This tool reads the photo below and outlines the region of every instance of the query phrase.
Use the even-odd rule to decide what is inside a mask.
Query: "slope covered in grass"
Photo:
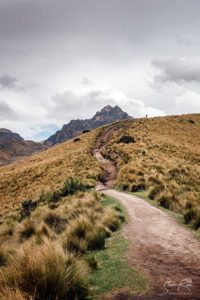
[[[106,239],[111,236],[112,232],[119,229],[124,218],[123,212],[112,207],[104,207],[100,200],[100,196],[94,192],[80,192],[75,189],[68,196],[63,193],[64,187],[56,193],[60,196],[55,199],[51,197],[46,197],[28,217],[16,219],[13,224],[5,223],[0,225],[0,297],[14,299],[21,296],[21,299],[39,299],[43,300],[66,299],[87,299],[90,293],[89,274],[99,265],[94,253],[99,250],[104,249]]]
[[[200,115],[184,115],[182,116],[175,116],[146,119],[140,119],[124,122],[120,130],[115,131],[112,141],[109,142],[103,150],[104,154],[110,156],[116,163],[119,170],[117,181],[117,186],[122,189],[134,192],[140,190],[147,190],[150,199],[155,199],[162,206],[178,212],[184,213],[185,217],[185,222],[191,223],[196,228],[200,227]]]
[[[19,161],[8,166],[2,167],[0,169],[0,200],[1,206],[0,211],[1,213],[12,210],[15,205],[27,199],[34,199],[40,196],[41,193],[54,190],[63,185],[64,181],[71,177],[76,177],[85,183],[91,186],[94,186],[97,179],[101,173],[101,170],[97,161],[93,157],[91,153],[91,146],[94,142],[96,135],[96,130],[82,135],[80,137],[61,144],[28,158]]]

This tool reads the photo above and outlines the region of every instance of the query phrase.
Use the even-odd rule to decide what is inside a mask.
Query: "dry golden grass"
[[[68,297],[71,299],[84,299],[84,296],[88,294],[87,285],[88,267],[85,261],[72,253],[65,252],[59,243],[53,241],[45,240],[42,245],[27,245],[20,249],[8,266],[2,270],[2,274],[0,276],[0,286],[4,289],[17,290],[28,295],[34,299],[47,299],[51,300],[58,299],[67,299]]]
[[[51,199],[42,203],[32,212],[30,216],[20,221],[20,219],[13,224],[13,229],[12,234],[5,230],[4,224],[0,225],[0,240],[3,235],[3,243],[5,248],[0,247],[0,298],[5,299],[31,299],[35,300],[40,299],[48,300],[61,299],[86,299],[89,292],[88,278],[89,270],[99,263],[92,258],[88,259],[88,255],[93,251],[105,248],[105,239],[111,235],[111,230],[116,230],[121,225],[121,212],[111,208],[103,207],[100,201],[100,196],[95,192],[77,192],[73,195],[60,197],[55,204]]]
[[[0,213],[12,211],[13,208],[20,202],[27,199],[36,199],[42,192],[51,191],[51,192],[61,186],[65,180],[66,180],[70,177],[75,177],[80,178],[83,182],[94,186],[96,180],[101,172],[98,162],[93,157],[91,153],[91,146],[94,142],[96,135],[96,131],[93,131],[80,136],[80,141],[76,142],[71,140],[40,153],[7,166],[0,168],[0,202],[1,204]]]
[[[6,288],[2,290],[1,300],[25,300],[28,298],[26,297],[25,299],[25,295],[21,293],[19,289],[13,290],[8,289],[10,288]]]
[[[191,222],[200,223],[200,115],[184,115],[182,116],[171,116],[162,118],[140,119],[124,122],[123,125],[126,125],[126,129],[122,128],[115,132],[113,139],[104,149],[104,153],[109,154],[116,161],[119,171],[116,185],[122,189],[131,191],[146,190],[148,191],[150,198],[157,200],[161,206],[180,212],[184,213],[190,209],[190,215],[193,215]],[[126,135],[134,137],[135,142],[127,143],[119,142],[120,138]]]

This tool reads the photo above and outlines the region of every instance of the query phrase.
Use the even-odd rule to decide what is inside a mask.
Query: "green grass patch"
[[[103,206],[115,206],[117,203],[123,210],[123,207],[120,202],[112,197],[108,196],[106,196],[102,198],[101,202]]]
[[[142,292],[147,291],[147,281],[143,274],[136,270],[130,267],[126,261],[124,256],[127,251],[128,247],[128,241],[122,237],[120,232],[116,232],[111,238],[107,240],[106,249],[101,251],[96,252],[96,258],[99,263],[100,268],[92,272],[91,279],[91,283],[94,288],[93,294],[95,299],[108,293],[108,292],[124,288],[128,288],[137,294]]]
[[[106,246],[104,250],[99,251],[95,251],[95,257],[98,262],[98,268],[92,272],[90,280],[91,284],[94,288],[93,293],[93,299],[102,299],[103,296],[112,291],[128,288],[129,290],[131,289],[136,295],[147,290],[147,281],[144,275],[140,272],[133,268],[129,266],[125,258],[125,255],[128,249],[129,241],[122,236],[121,231],[117,231],[106,242]],[[102,197],[101,203],[105,206],[113,206],[117,210],[121,212],[125,215],[126,213],[122,205],[115,199],[111,197]]]
[[[110,196],[105,196],[107,197],[103,197],[101,200],[101,204],[104,206],[111,206],[115,208],[115,210],[116,210],[122,213],[125,217],[127,220],[127,214],[125,209],[121,203],[116,199]]]

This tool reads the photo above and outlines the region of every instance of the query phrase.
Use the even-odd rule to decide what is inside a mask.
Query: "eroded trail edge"
[[[104,193],[117,199],[121,202],[126,209],[129,217],[128,222],[124,229],[124,235],[130,241],[130,245],[127,257],[129,264],[143,271],[150,281],[150,290],[149,295],[141,296],[145,299],[200,299],[200,243],[189,230],[180,225],[165,212],[157,208],[152,206],[144,200],[135,196],[117,191],[112,188],[117,175],[117,170],[113,162],[108,159],[103,157],[101,153],[101,149],[112,135],[112,126],[104,131],[102,135],[98,140],[94,155],[99,161],[105,171],[104,182],[97,185],[97,189],[104,190]],[[125,298],[113,298],[116,299],[133,299],[124,297]]]

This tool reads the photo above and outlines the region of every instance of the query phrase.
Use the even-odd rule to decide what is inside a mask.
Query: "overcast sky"
[[[113,105],[117,104],[131,115],[136,117],[186,113],[200,113],[200,37],[199,33],[200,23],[200,0],[0,0],[0,127],[5,127],[20,133],[23,137],[39,140],[45,138],[71,119],[91,117],[96,111],[108,104]]]

